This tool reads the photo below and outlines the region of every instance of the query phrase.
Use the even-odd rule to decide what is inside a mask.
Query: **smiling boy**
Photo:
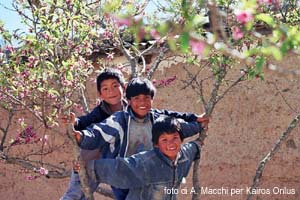
[[[129,192],[126,199],[131,200],[153,200],[176,199],[176,193],[166,192],[167,191],[177,191],[183,179],[187,176],[193,161],[200,158],[200,145],[196,142],[190,142],[182,145],[184,134],[182,131],[179,121],[173,117],[161,116],[155,122],[152,129],[152,141],[154,149],[136,154],[127,158],[118,157],[115,159],[102,159],[95,161],[88,162],[88,172],[91,177],[95,177],[102,182],[121,188],[129,188]]]
[[[97,77],[96,82],[98,95],[101,100],[100,104],[94,108],[92,112],[91,112],[86,115],[75,118],[75,114],[72,112],[70,121],[74,124],[74,128],[79,131],[84,129],[93,123],[97,123],[102,121],[107,118],[112,114],[117,111],[124,110],[127,104],[123,97],[124,94],[125,80],[122,72],[114,68],[105,68]],[[73,170],[67,191],[59,200],[84,200],[84,194],[81,189],[79,176],[77,172],[78,170]],[[108,148],[105,145],[100,148],[89,150],[81,149],[80,155],[83,160],[86,161],[94,159],[98,159],[100,156],[100,149],[105,152],[104,148]],[[64,123],[67,123],[68,119],[64,118]],[[74,169],[78,168],[75,163]],[[95,186],[94,191],[98,184],[94,184]]]

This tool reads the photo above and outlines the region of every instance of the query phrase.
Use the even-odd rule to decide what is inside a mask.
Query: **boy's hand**
[[[68,115],[62,115],[60,118],[60,119],[63,124],[70,124],[77,125],[75,124],[76,122],[75,118],[76,119],[75,113],[72,112]]]
[[[73,134],[77,142],[79,143],[81,139],[81,135],[79,131],[73,130]]]
[[[80,169],[80,162],[78,161],[73,161],[73,170],[75,173],[79,173]],[[83,160],[84,167],[86,164]]]
[[[201,123],[201,125],[204,130],[208,130],[208,126],[209,120],[208,114],[207,116],[206,113],[202,113],[204,114],[199,115],[197,119],[197,122]]]

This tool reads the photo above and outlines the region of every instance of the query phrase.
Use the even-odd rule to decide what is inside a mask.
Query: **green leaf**
[[[270,47],[273,57],[277,60],[282,60],[282,59],[283,55],[282,57],[282,52],[276,47]]]
[[[270,26],[273,27],[275,24],[273,17],[270,16],[270,15],[263,13],[256,15],[256,19],[264,22]]]
[[[173,38],[169,38],[168,40],[168,44],[170,48],[172,51],[176,51],[177,47],[176,49],[176,42]]]
[[[265,62],[265,58],[263,57],[257,57],[256,60],[255,64],[256,62],[256,73],[259,74],[262,72],[262,68]]]
[[[180,47],[182,52],[187,53],[188,53],[189,49],[189,34],[186,32],[184,32],[180,37]]]

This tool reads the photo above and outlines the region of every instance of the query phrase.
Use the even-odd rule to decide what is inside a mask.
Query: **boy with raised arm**
[[[124,111],[115,113],[104,121],[90,126],[85,130],[79,132],[75,132],[75,136],[81,148],[86,149],[94,149],[107,145],[109,146],[106,152],[102,151],[102,158],[106,158],[127,157],[139,152],[152,149],[151,134],[152,125],[155,119],[162,115],[166,115],[187,120],[180,122],[183,135],[184,138],[189,137],[198,133],[205,127],[207,127],[208,121],[207,117],[201,117],[193,114],[168,111],[163,111],[152,109],[152,104],[156,90],[152,83],[149,80],[141,78],[133,78],[128,84],[126,91],[126,96],[128,103],[128,108]],[[122,197],[123,200],[128,191],[122,190],[118,190]]]
[[[125,85],[125,80],[122,72],[117,69],[113,68],[105,68],[97,77],[96,81],[97,87],[98,95],[101,100],[100,104],[93,109],[93,111],[86,115],[75,118],[75,114],[71,115],[72,119],[69,120],[73,122],[75,130],[82,130],[91,124],[101,122],[115,112],[118,111],[124,110],[127,104],[123,97],[123,93]],[[66,192],[60,200],[84,200],[84,194],[81,189],[79,176],[78,174],[78,170],[73,170],[71,176],[68,188]],[[92,150],[87,150],[81,149],[81,156],[84,161],[87,161],[93,159],[99,159],[100,153],[100,148]],[[62,120],[67,121],[67,118]],[[102,147],[101,150],[102,150],[106,147]],[[95,188],[97,185],[95,183]],[[96,188],[92,189],[95,190]]]
[[[126,158],[117,157],[116,159],[100,159],[96,161],[90,161],[87,166],[88,174],[100,181],[120,188],[129,188],[129,192],[126,199],[131,200],[153,200],[176,199],[177,192],[180,185],[183,180],[187,176],[193,161],[200,158],[200,143],[195,141],[182,145],[184,134],[181,128],[180,123],[176,118],[164,116],[160,116],[155,122],[152,128],[152,143],[154,148],[149,151],[144,151]]]

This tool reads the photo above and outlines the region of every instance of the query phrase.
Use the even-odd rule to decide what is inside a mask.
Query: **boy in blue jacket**
[[[181,113],[162,110],[152,109],[152,104],[156,90],[152,83],[149,80],[141,78],[133,78],[128,84],[126,91],[126,97],[129,105],[125,111],[117,112],[112,115],[101,123],[94,124],[90,126],[85,130],[74,132],[74,134],[81,148],[90,150],[100,148],[106,145],[110,147],[102,151],[102,158],[106,158],[127,157],[139,152],[152,149],[151,134],[152,125],[155,119],[162,115],[166,115],[187,120],[180,122],[184,139],[185,138],[194,135],[203,130],[203,127],[207,127],[208,119],[205,117],[187,113]],[[128,191],[122,190],[114,189],[114,193],[117,197],[117,199],[124,199]]]
[[[82,130],[93,123],[100,122],[107,118],[116,111],[120,111],[126,109],[127,103],[123,97],[124,90],[125,86],[125,80],[122,72],[117,69],[113,68],[106,68],[97,76],[96,83],[97,87],[98,95],[101,100],[100,104],[94,108],[91,112],[86,115],[75,118],[75,114],[72,113],[70,121],[72,121],[74,125],[75,130]],[[72,172],[71,177],[68,188],[66,192],[60,200],[84,200],[84,194],[81,189],[80,183],[79,176],[76,170]],[[81,149],[81,156],[84,161],[86,161],[94,159],[98,159],[100,155],[100,148],[92,150],[87,150]],[[69,120],[65,118],[63,120],[65,123]],[[101,147],[102,150],[107,147]]]
[[[200,144],[197,142],[191,142],[181,145],[184,137],[179,121],[172,117],[162,116],[157,119],[152,128],[152,137],[153,149],[149,151],[144,151],[126,158],[117,157],[116,159],[100,159],[96,161],[90,161],[87,168],[89,175],[104,183],[112,185],[119,188],[129,188],[129,192],[126,199],[131,200],[153,200],[176,199],[176,194],[179,192],[169,192],[171,191],[178,191],[181,181],[187,176],[193,161],[200,158]]]

